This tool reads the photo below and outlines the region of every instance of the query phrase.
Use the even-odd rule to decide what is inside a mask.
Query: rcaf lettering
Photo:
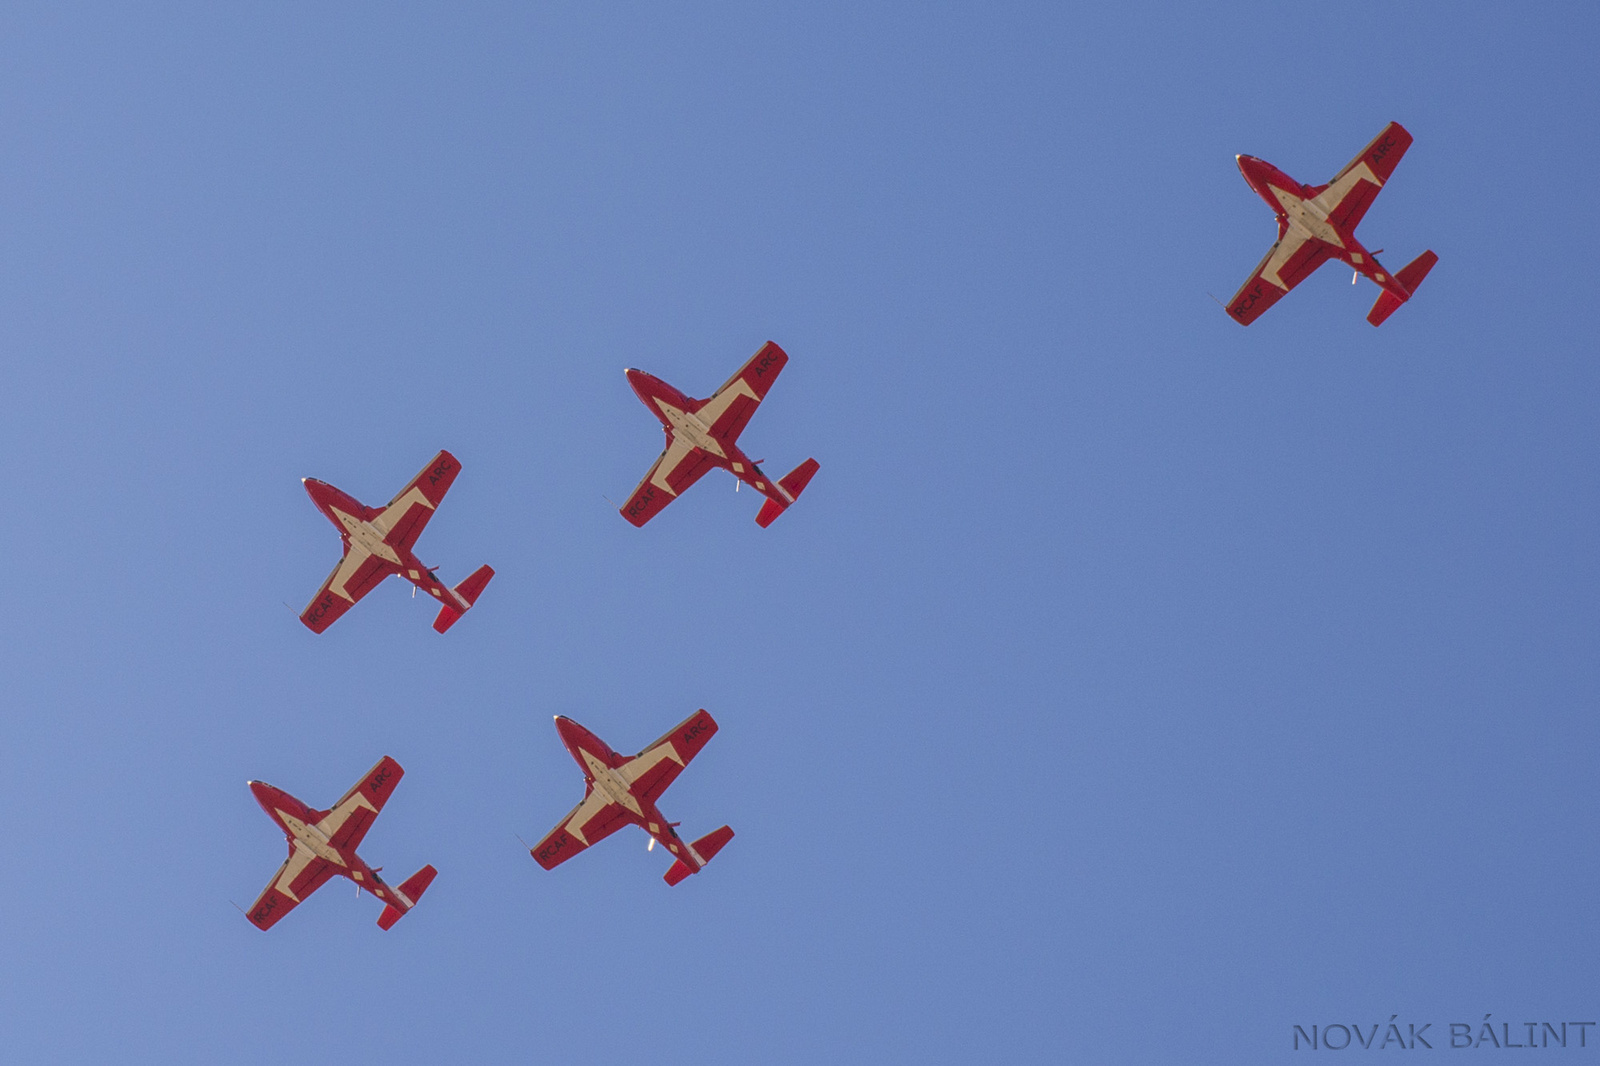
[[[325,594],[324,597],[314,603],[307,613],[310,621],[315,622],[320,620],[332,607],[332,598],[331,594]]]
[[[436,485],[444,476],[452,471],[455,467],[448,460],[444,460],[431,469],[430,474],[430,485]]]
[[[653,501],[656,494],[654,487],[650,487],[629,507],[627,512],[630,517],[636,516],[649,505]]]
[[[1233,312],[1236,316],[1242,318],[1259,300],[1262,294],[1261,285],[1259,280],[1256,285],[1239,304]]]
[[[1389,150],[1396,146],[1392,135],[1389,135],[1379,144],[1374,147],[1372,154],[1374,162],[1381,160],[1388,154]]]
[[[569,842],[569,836],[564,833],[559,839],[538,852],[538,857],[541,861],[549,859],[560,852]]]
[[[696,737],[706,730],[706,725],[702,722],[696,722],[693,726],[685,730],[682,739],[686,742],[692,741]]]
[[[369,783],[369,788],[374,791],[379,790],[392,774],[386,765],[376,773]]]
[[[758,378],[764,375],[766,371],[773,363],[777,361],[775,356],[768,354],[761,359],[755,366],[755,373]]]

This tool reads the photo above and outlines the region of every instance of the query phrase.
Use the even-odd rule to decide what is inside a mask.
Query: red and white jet
[[[699,871],[735,835],[727,824],[690,844],[683,841],[676,832],[676,823],[668,822],[656,807],[656,801],[718,729],[717,723],[703,708],[634,757],[621,756],[580,724],[559,715],[554,719],[563,742],[585,773],[586,798],[529,852],[547,871],[628,824],[641,825],[652,838],[650,848],[660,843],[678,859],[663,877],[670,886]]]
[[[443,634],[474,604],[495,571],[485,564],[453,589],[447,588],[413,555],[413,546],[462,467],[449,451],[441,451],[384,509],[369,508],[332,485],[308,477],[302,481],[315,506],[341,531],[344,556],[299,618],[312,632],[321,633],[389,575],[399,574],[441,602],[441,609],[432,627]]]
[[[663,423],[667,447],[620,511],[629,522],[641,527],[713,467],[723,467],[767,498],[755,520],[765,528],[798,497],[820,466],[811,458],[775,482],[737,447],[736,441],[789,358],[777,344],[769,342],[708,400],[693,400],[661,380],[634,368],[626,371],[629,382],[640,399]]]
[[[355,852],[404,773],[399,764],[386,755],[330,811],[313,810],[287,793],[263,782],[251,781],[249,787],[264,810],[283,829],[288,839],[289,857],[246,915],[259,929],[267,930],[335,874],[343,875],[387,904],[377,923],[386,931],[412,908],[437,874],[433,865],[426,865],[397,889],[386,884],[379,875],[380,868],[369,868]]]
[[[1226,309],[1241,324],[1248,325],[1329,259],[1338,258],[1383,289],[1366,319],[1376,327],[1411,297],[1438,258],[1430,249],[1395,274],[1388,274],[1372,253],[1355,240],[1354,231],[1414,139],[1399,123],[1391,123],[1327,185],[1312,187],[1299,184],[1272,165],[1246,154],[1235,157],[1246,182],[1272,207],[1278,222],[1278,240]]]

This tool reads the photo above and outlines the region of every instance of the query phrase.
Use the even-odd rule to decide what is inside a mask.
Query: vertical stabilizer
[[[1394,275],[1394,279],[1409,295],[1413,294],[1438,260],[1438,256],[1429,249]],[[1379,296],[1367,318],[1372,325],[1379,326],[1403,303],[1404,299],[1385,289]]]
[[[798,497],[819,469],[819,464],[814,458],[807,460],[777,482],[793,503]],[[768,496],[755,521],[765,529],[789,506]]]
[[[724,826],[693,842],[690,846],[694,853],[698,855],[701,861],[702,868],[719,852],[735,834],[729,826]],[[680,859],[668,870],[663,879],[670,885],[676,885],[696,871],[692,869]]]
[[[455,587],[454,591],[469,607],[473,605],[495,572],[490,566],[484,565]],[[437,632],[445,633],[465,612],[445,603],[442,607],[433,626]]]
[[[414,906],[434,879],[437,873],[436,869],[430,864],[420,870],[399,887],[398,893],[409,903],[405,911],[391,904],[386,907],[378,920],[378,925],[385,930],[389,929]]]

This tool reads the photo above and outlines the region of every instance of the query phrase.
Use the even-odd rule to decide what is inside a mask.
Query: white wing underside
[[[564,823],[568,831],[587,847],[589,842],[581,828],[612,803],[600,789],[593,789],[573,811]]]
[[[1351,167],[1343,173],[1321,193],[1309,202],[1317,206],[1325,217],[1333,213],[1359,182],[1365,181],[1381,189],[1384,184],[1363,160]]]
[[[293,851],[274,879],[273,886],[281,893],[298,903],[300,899],[292,890],[292,884],[312,861],[318,857],[306,846],[296,840]]]
[[[1282,281],[1279,272],[1301,248],[1309,237],[1291,228],[1274,248],[1259,272],[1261,277],[1283,290],[1288,291],[1289,285]]]
[[[349,549],[334,571],[329,583],[329,589],[347,600],[354,602],[354,597],[346,591],[347,583],[371,557],[371,553],[352,543]]]
[[[759,404],[761,399],[742,376],[736,375],[702,406],[696,415],[706,426],[715,426],[725,412],[735,399],[741,396],[747,397]]]
[[[669,759],[681,766],[685,765],[670,742],[661,744],[643,753],[620,768],[617,772],[631,785],[664,759]]]
[[[668,476],[679,467],[686,458],[695,450],[695,446],[682,438],[679,434],[673,433],[667,448],[649,475],[649,481],[675,498],[677,493],[668,482]]]
[[[377,813],[378,808],[370,801],[364,792],[356,791],[314,826],[328,839],[335,837],[348,819],[357,810],[363,808]]]

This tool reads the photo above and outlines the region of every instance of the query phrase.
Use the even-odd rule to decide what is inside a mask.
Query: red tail
[[[704,864],[708,863],[726,844],[735,834],[729,826],[725,825],[694,842],[690,845]],[[669,885],[676,885],[695,871],[679,859],[663,877]]]
[[[399,887],[399,893],[415,905],[437,874],[436,870],[431,864],[424,867]],[[387,931],[407,912],[391,905],[385,908],[378,920],[379,927]]]
[[[1408,294],[1414,294],[1417,288],[1438,260],[1437,255],[1430,250],[1425,252],[1394,275],[1394,280],[1402,286]],[[1380,325],[1405,301],[1386,289],[1379,296],[1366,319],[1374,326]]]
[[[820,467],[816,459],[808,459],[782,478],[777,482],[792,500],[796,500]],[[767,527],[789,506],[769,497],[758,514],[756,521],[763,528]]]
[[[495,572],[490,566],[484,565],[455,587],[454,591],[470,605],[473,605]],[[443,606],[432,628],[441,633],[446,632],[461,616],[463,612],[447,604]]]

